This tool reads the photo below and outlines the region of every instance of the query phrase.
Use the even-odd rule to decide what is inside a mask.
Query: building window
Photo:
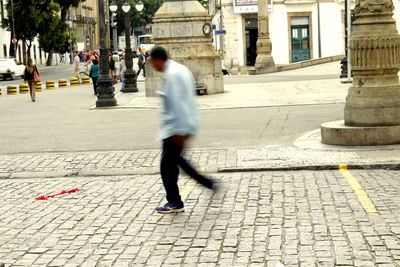
[[[291,62],[296,62],[308,60],[311,58],[310,41],[310,34],[309,16],[297,16],[299,17],[293,16],[295,17],[291,17]]]

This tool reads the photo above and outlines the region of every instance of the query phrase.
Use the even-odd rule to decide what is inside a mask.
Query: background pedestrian
[[[80,57],[78,55],[78,51],[74,51],[73,53],[74,57],[74,76],[78,78],[78,82],[80,77],[79,77],[80,61]]]
[[[112,55],[112,53],[109,57],[109,72],[110,78],[111,76],[114,82],[114,84],[116,84],[116,80],[118,75],[117,72],[116,65]]]
[[[141,71],[142,69],[143,71],[143,77],[146,77],[146,73],[145,66],[146,58],[143,50],[141,48],[140,53],[138,57],[138,68],[137,77],[138,77]]]
[[[30,94],[32,102],[35,102],[36,98],[36,93],[35,95],[36,88],[36,84],[40,81],[39,74],[39,73],[35,64],[33,64],[33,62],[32,58],[29,58],[24,72],[24,78],[25,82],[27,82],[29,86]]]
[[[94,95],[97,95],[99,93],[98,90],[97,82],[99,75],[99,66],[97,58],[96,60],[95,58],[89,68],[90,77],[92,78],[93,85],[94,91]]]
[[[121,80],[122,84],[121,89],[125,89],[125,76],[126,66],[125,55],[124,53],[121,57],[120,62],[120,67],[119,76]]]

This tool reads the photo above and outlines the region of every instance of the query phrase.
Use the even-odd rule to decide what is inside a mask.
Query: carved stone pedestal
[[[153,34],[155,38],[155,44],[164,47],[168,52],[170,58],[186,66],[192,71],[199,88],[206,88],[206,94],[224,93],[222,68],[220,56],[216,52],[211,39],[212,35],[211,18],[206,9],[196,0],[180,0],[170,1],[166,0],[157,12],[153,20]],[[161,74],[152,69],[147,63],[146,66],[146,96],[158,96],[154,91],[159,90],[161,83]]]
[[[262,74],[276,71],[275,63],[271,54],[272,52],[272,43],[269,34],[269,29],[268,6],[268,0],[258,0],[258,29],[257,52],[257,56],[256,60],[255,67],[251,72],[251,74]]]
[[[322,142],[329,144],[359,145],[357,139],[363,138],[363,145],[379,145],[400,143],[399,127],[400,123],[400,86],[398,74],[400,66],[400,39],[393,16],[393,4],[391,0],[357,0],[355,9],[356,19],[350,41],[350,61],[353,71],[353,83],[348,92],[344,114],[344,124],[336,128],[325,125],[321,125]],[[342,134],[345,127],[347,134]],[[387,135],[381,134],[387,131]]]

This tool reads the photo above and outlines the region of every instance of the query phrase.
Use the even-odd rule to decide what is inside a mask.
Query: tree
[[[60,7],[61,11],[61,15],[60,17],[62,22],[65,22],[66,20],[67,13],[70,7],[78,7],[79,3],[87,1],[85,0],[54,0],[54,2],[58,3]]]
[[[11,37],[12,38],[14,34],[12,24],[12,11],[13,8],[14,18],[15,38],[24,42],[27,47],[28,56],[30,56],[30,51],[34,38],[38,35],[40,27],[41,27],[44,14],[45,7],[51,4],[51,0],[14,0],[12,9],[11,9],[11,1],[9,0],[6,5],[8,17],[4,22],[4,24],[8,30],[12,32]],[[10,45],[10,55],[16,57],[14,49],[12,49],[13,45]]]
[[[47,7],[44,13],[45,14],[42,19],[42,26],[39,31],[39,42],[40,46],[44,51],[48,53],[48,56],[46,64],[47,66],[51,65],[54,52],[61,53],[65,53],[68,48],[69,31],[72,31],[66,23],[62,21],[61,17],[57,16],[60,10],[60,7],[58,3],[52,2]]]

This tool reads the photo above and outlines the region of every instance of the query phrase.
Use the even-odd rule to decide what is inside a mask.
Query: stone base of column
[[[278,68],[275,66],[272,67],[263,69],[259,69],[253,68],[249,69],[248,73],[250,74],[248,75],[258,75],[270,73],[278,72]]]
[[[117,106],[117,102],[114,96],[110,96],[112,97],[99,97],[97,101],[96,102],[96,107],[110,107]]]
[[[106,75],[100,75],[100,76],[98,80],[98,89],[99,93],[98,98],[96,102],[96,107],[105,107],[116,106],[117,102],[114,96],[114,93],[113,80],[110,76]]]
[[[388,126],[366,127],[360,127],[346,126],[343,121],[338,121],[325,123],[321,125],[321,133],[322,143],[332,145],[359,146],[366,146],[387,145],[400,144],[400,126]]]
[[[278,69],[277,68],[275,65],[273,57],[270,55],[266,55],[268,54],[260,53],[262,54],[258,54],[254,68],[249,69],[249,75],[255,75],[264,74],[268,73],[277,72]]]
[[[122,91],[120,92],[127,93],[134,93],[139,91],[137,87],[137,80],[136,73],[132,70],[126,70],[124,76],[125,74],[125,88],[120,90]]]

